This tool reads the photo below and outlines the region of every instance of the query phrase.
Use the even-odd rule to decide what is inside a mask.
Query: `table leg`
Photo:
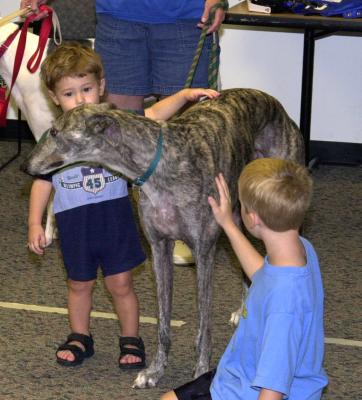
[[[304,138],[305,146],[305,162],[308,167],[310,160],[310,135],[311,121],[312,103],[313,81],[314,59],[315,39],[314,30],[312,29],[306,28],[304,32],[303,66],[302,79],[301,101],[300,124],[300,128]]]
[[[21,154],[22,137],[21,122],[21,112],[22,111],[18,110],[17,129],[17,152],[8,160],[1,165],[0,166],[0,171],[2,170],[14,160]]]

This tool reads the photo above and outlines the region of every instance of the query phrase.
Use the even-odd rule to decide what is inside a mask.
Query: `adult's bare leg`
[[[132,96],[109,93],[106,98],[106,101],[115,105],[116,107],[121,109],[140,110],[144,109],[144,96]]]

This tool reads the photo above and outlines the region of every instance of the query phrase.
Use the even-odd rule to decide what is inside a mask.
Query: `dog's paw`
[[[229,322],[229,324],[236,327],[238,324],[240,320],[242,314],[243,308],[241,308],[236,311],[232,313]]]
[[[45,247],[48,247],[52,244],[53,240],[53,239],[54,238],[45,236]]]
[[[136,378],[133,383],[132,388],[146,388],[155,387],[160,379],[163,375],[164,371],[163,367],[162,369],[157,371],[150,367],[145,370],[141,371]]]
[[[58,239],[58,229],[55,227],[48,230],[46,226],[45,234],[46,244],[45,242],[45,247],[47,247],[51,245],[53,241],[54,240]]]

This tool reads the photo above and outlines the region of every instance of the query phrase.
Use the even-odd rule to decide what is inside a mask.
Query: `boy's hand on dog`
[[[32,225],[29,227],[28,240],[28,246],[29,250],[39,255],[43,255],[44,254],[44,250],[46,246],[46,242],[45,233],[43,227],[40,225]]]
[[[232,212],[231,200],[228,186],[221,172],[215,179],[216,184],[218,191],[220,200],[219,205],[213,197],[209,196],[208,201],[212,209],[215,219],[220,226],[224,229],[228,226],[234,224]]]
[[[186,101],[194,102],[199,100],[204,97],[211,99],[217,98],[220,94],[218,91],[212,89],[198,88],[188,88],[182,90],[184,97]]]

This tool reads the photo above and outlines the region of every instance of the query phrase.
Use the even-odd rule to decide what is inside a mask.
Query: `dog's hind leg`
[[[155,387],[157,383],[164,373],[164,369],[166,365],[171,342],[170,335],[170,329],[172,302],[173,276],[173,270],[172,253],[174,245],[173,240],[163,239],[151,243],[153,258],[153,267],[156,281],[158,302],[159,311],[158,334],[158,345],[156,354],[148,368],[140,372],[134,382],[133,387],[136,388]]]
[[[273,121],[267,124],[256,136],[254,144],[254,158],[259,158],[266,157],[286,159],[302,164],[304,164],[304,149],[303,138],[299,129],[295,123],[290,119],[282,108],[280,111],[280,117],[277,121]]]

